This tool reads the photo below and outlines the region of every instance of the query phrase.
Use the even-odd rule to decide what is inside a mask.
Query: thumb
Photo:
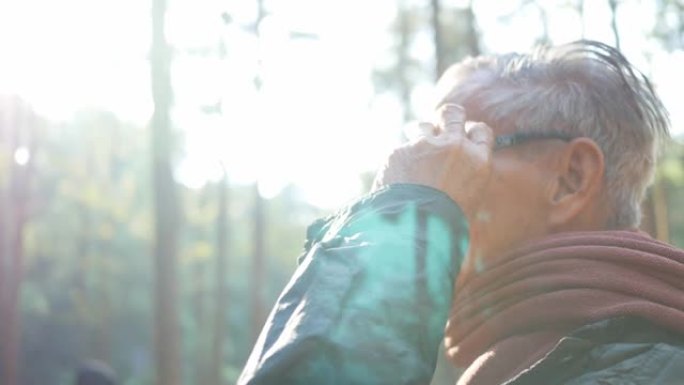
[[[492,129],[484,123],[480,122],[472,124],[469,128],[467,136],[473,143],[479,146],[483,146],[491,150],[494,144],[494,135]]]

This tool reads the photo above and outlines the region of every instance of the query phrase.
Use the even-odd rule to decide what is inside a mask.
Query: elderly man
[[[453,363],[465,370],[458,384],[684,384],[684,252],[639,233],[640,203],[653,176],[658,145],[668,137],[668,117],[647,79],[631,66],[618,51],[597,42],[582,41],[529,54],[468,59],[450,68],[437,85],[441,98],[438,117],[419,138],[395,150],[377,177],[373,192],[332,217],[312,225],[297,270],[276,304],[241,376],[239,384],[429,384],[442,338]]]

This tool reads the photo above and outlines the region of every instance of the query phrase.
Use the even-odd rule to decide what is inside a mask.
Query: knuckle
[[[388,158],[390,162],[394,162],[398,160],[403,157],[403,152],[401,148],[397,148],[391,152]]]

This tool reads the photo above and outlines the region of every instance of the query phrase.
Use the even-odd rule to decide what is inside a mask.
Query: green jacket
[[[663,329],[645,320],[632,317],[620,317],[602,321],[582,327],[561,340],[552,351],[530,368],[505,384],[512,385],[559,384],[568,385],[592,384],[609,385],[652,385],[673,385],[684,384],[684,336]]]
[[[461,211],[448,196],[437,190],[417,185],[392,185],[365,197],[333,216],[315,223],[309,228],[305,248],[297,269],[275,305],[257,342],[239,380],[238,385],[275,384],[430,384],[452,299],[452,289],[468,245],[466,222]],[[562,340],[548,356],[507,384],[684,384],[684,345],[680,338],[639,320],[620,318],[586,326]]]

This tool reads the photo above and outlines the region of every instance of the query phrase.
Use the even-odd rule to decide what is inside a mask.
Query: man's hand
[[[459,205],[468,218],[476,211],[479,200],[491,176],[491,155],[494,140],[492,130],[483,123],[475,123],[466,134],[465,127],[465,113],[462,107],[454,104],[446,104],[439,108],[439,121],[433,135],[422,136],[394,150],[390,155],[376,177],[373,188],[374,190],[386,185],[401,183],[425,185],[443,191]]]

